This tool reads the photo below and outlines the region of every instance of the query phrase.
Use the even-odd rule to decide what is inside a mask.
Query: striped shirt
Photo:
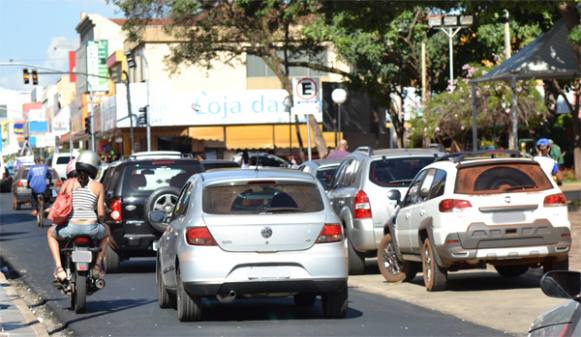
[[[96,221],[97,217],[95,209],[96,209],[97,198],[88,186],[83,187],[79,187],[72,191],[72,204],[73,208],[71,216],[70,222],[74,222],[76,220],[88,221],[92,220]]]

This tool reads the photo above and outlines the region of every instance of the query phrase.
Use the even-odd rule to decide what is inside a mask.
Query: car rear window
[[[215,162],[211,163],[204,163],[202,164],[205,170],[217,169],[224,168],[241,168],[239,167],[241,166],[234,162]]]
[[[537,163],[532,162],[530,163],[497,163],[463,167],[459,168],[458,171],[455,186],[455,193],[462,194],[491,194],[511,192],[530,192],[546,190],[552,188],[550,181],[542,169]]]
[[[298,213],[322,211],[324,208],[322,199],[319,190],[315,184],[298,182],[250,181],[238,183],[214,185],[205,187],[203,191],[203,209],[205,213],[214,214],[249,214],[272,213]]]
[[[203,171],[202,166],[196,162],[180,162],[172,160],[160,160],[144,163],[138,163],[134,165],[129,165],[125,170],[123,182],[123,194],[129,194],[143,192],[151,192],[163,187],[171,186],[180,190],[185,184],[188,179],[194,174]]]
[[[409,157],[407,158],[397,158],[389,159],[387,158],[373,161],[370,163],[369,178],[373,183],[383,187],[408,187],[415,176],[420,170],[434,161],[434,157]]]

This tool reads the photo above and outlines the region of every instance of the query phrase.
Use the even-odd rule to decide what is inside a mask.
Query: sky
[[[124,16],[116,6],[109,4],[104,0],[0,0],[0,87],[19,90],[31,90],[32,86],[23,84],[22,74],[23,66],[6,66],[7,63],[22,63],[54,69],[67,70],[67,51],[77,49],[79,42],[79,36],[75,29],[80,20],[80,12],[97,13],[109,18],[120,18]],[[41,85],[54,84],[60,76],[39,75],[39,81]]]

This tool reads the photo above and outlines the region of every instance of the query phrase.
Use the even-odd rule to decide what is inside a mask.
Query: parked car
[[[548,177],[536,161],[529,158],[518,158],[518,153],[509,153],[502,159],[498,151],[472,154],[464,154],[449,160],[439,161],[427,166],[417,174],[402,201],[398,190],[391,190],[389,198],[400,205],[394,224],[385,226],[385,235],[379,247],[378,262],[381,272],[388,281],[399,281],[413,278],[419,269],[423,272],[426,289],[432,291],[445,289],[448,271],[493,265],[501,276],[515,277],[525,273],[530,267],[543,266],[544,270],[568,269],[568,255],[571,245],[571,235],[565,196],[553,180]]]
[[[291,168],[292,165],[284,159],[275,155],[264,152],[248,152],[248,157],[249,161],[248,166],[249,168],[262,167],[276,167]],[[242,165],[242,157],[243,153],[241,152],[235,155],[233,160],[241,165]]]
[[[208,159],[201,162],[203,166],[205,171],[212,170],[210,169],[231,168],[240,168],[240,164],[237,163],[233,161],[216,159]]]
[[[11,188],[12,198],[12,208],[16,210],[20,209],[22,204],[31,203],[31,197],[32,191],[28,186],[27,177],[29,169],[32,165],[21,165],[14,177]],[[47,189],[46,194],[46,198],[49,202],[54,200],[53,190],[58,193],[62,183],[55,169],[53,168],[48,168],[51,175],[51,188]]]
[[[581,273],[569,271],[551,271],[543,276],[540,282],[541,288],[546,295],[550,297],[569,299],[569,301],[554,308],[549,310],[536,318],[529,328],[529,337],[563,336],[561,337],[579,336],[580,332],[578,328],[581,315],[580,305],[581,287]]]
[[[161,308],[177,306],[178,319],[184,321],[201,319],[203,298],[216,298],[222,302],[230,302],[237,298],[263,294],[293,296],[296,304],[302,306],[313,306],[320,294],[324,316],[331,318],[341,318],[346,315],[348,299],[347,278],[347,254],[342,228],[323,191],[312,176],[295,170],[266,169],[262,170],[221,170],[195,175],[185,184],[166,230],[161,238],[157,259],[156,274],[159,304]]]
[[[438,154],[444,155],[434,150],[424,149],[397,149],[375,150],[368,149],[364,151],[355,151],[343,160],[328,192],[329,198],[345,229],[348,240],[349,252],[349,273],[354,274],[360,274],[364,272],[365,258],[375,256],[379,242],[383,237],[383,229],[395,214],[396,203],[387,198],[388,192],[393,188],[405,193],[415,174],[425,166],[433,162]]]
[[[136,152],[130,155],[129,159],[135,160],[144,159],[178,159],[186,157],[185,155],[178,151],[144,151],[140,152]]]
[[[118,270],[120,261],[131,257],[148,256],[154,256],[156,243],[165,228],[165,224],[149,221],[148,213],[156,209],[171,213],[176,202],[179,192],[191,175],[204,171],[198,160],[178,158],[180,159],[129,159],[110,164],[102,180],[105,188],[105,199],[107,210],[107,218],[106,222],[110,228],[114,243],[109,249],[105,261],[105,268],[110,272]]]
[[[50,167],[54,168],[58,174],[61,179],[66,179],[66,167],[70,160],[75,158],[79,153],[73,151],[73,153],[67,152],[55,153],[47,159],[46,164]]]
[[[307,161],[302,164],[298,167],[298,170],[308,173],[316,177],[321,183],[326,190],[328,190],[332,183],[341,162],[341,160],[337,160],[329,159],[327,160],[323,159],[321,160],[317,160]]]

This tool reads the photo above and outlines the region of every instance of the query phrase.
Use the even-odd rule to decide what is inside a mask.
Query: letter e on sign
[[[301,78],[298,82],[295,88],[298,99],[302,101],[306,101],[317,100],[319,89],[318,83],[315,79],[311,78]]]

